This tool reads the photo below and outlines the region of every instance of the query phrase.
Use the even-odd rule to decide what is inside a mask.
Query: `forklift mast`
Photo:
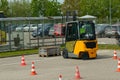
[[[67,23],[70,19],[71,14],[72,16],[72,21],[76,21],[77,19],[77,11],[66,11],[66,21]]]

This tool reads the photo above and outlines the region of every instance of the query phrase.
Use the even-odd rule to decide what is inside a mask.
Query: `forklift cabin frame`
[[[97,56],[96,52],[97,52],[98,47],[95,33],[95,26],[93,22],[91,21],[70,21],[72,22],[67,22],[66,25],[66,29],[65,34],[66,32],[65,37],[65,47],[63,51],[63,57],[65,58],[72,57],[76,57],[85,59],[92,58],[96,58]],[[84,30],[79,30],[83,28],[83,26],[85,30]],[[80,31],[81,31],[83,32],[81,33]]]

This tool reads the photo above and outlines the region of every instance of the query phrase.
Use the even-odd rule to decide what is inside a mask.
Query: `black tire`
[[[68,58],[68,51],[65,49],[64,48],[62,55],[64,59],[65,57],[65,59]]]
[[[89,57],[88,53],[82,53],[82,59],[85,60],[89,59]]]

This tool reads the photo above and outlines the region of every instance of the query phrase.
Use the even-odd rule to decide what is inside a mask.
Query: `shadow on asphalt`
[[[114,56],[106,55],[97,55],[97,58],[95,59],[105,59],[112,58]]]
[[[112,58],[114,56],[106,55],[97,55],[97,58],[89,59],[84,59],[87,60],[92,60],[101,59],[105,59]],[[79,58],[70,57],[66,59],[71,59],[80,60],[84,60],[80,58]]]

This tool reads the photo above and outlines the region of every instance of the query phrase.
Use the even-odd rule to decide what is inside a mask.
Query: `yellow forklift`
[[[95,31],[95,23],[94,25],[93,21],[86,20],[84,21],[72,21],[66,22],[65,37],[65,48],[63,50],[62,54],[63,58],[75,57],[84,59],[95,58],[97,57],[97,53],[98,47]]]

